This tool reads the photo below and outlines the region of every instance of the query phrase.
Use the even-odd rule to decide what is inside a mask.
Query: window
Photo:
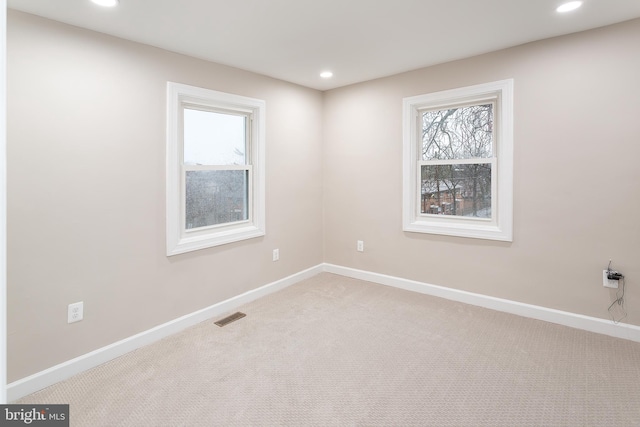
[[[264,166],[264,135],[265,101],[175,83],[167,82],[167,252],[168,256],[265,235]]]
[[[407,231],[507,241],[512,241],[513,111],[513,79],[412,97],[403,99],[404,152],[403,185],[403,229]]]

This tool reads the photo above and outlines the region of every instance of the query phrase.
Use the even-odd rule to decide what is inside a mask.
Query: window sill
[[[498,226],[490,224],[470,223],[461,223],[457,221],[451,221],[446,222],[436,221],[421,220],[405,224],[403,228],[404,232],[412,232],[452,236],[459,237],[512,242],[512,234],[503,229]]]
[[[265,230],[253,225],[248,225],[242,227],[218,232],[214,234],[209,234],[194,236],[185,236],[174,242],[168,247],[167,256],[171,256],[207,248],[259,237],[265,236]]]

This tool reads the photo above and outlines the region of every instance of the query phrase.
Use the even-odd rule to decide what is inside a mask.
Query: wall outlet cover
[[[69,304],[68,307],[68,323],[72,323],[77,322],[83,320],[83,302],[76,302],[78,303]]]
[[[619,280],[609,280],[607,276],[608,275],[607,270],[603,270],[603,286],[609,288],[617,289],[619,285]]]

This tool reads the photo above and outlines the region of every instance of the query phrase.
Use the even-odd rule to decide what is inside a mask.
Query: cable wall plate
[[[619,285],[619,280],[612,280],[608,279],[608,270],[603,270],[603,286],[609,288],[618,289]]]

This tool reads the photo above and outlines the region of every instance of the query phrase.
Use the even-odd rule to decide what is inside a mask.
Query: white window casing
[[[427,233],[463,237],[505,241],[512,241],[513,237],[513,79],[489,83],[404,98],[403,103],[403,230],[409,232]],[[422,112],[432,110],[440,110],[484,104],[493,104],[493,146],[492,155],[486,158],[437,160],[423,160],[422,151]],[[481,218],[463,216],[423,213],[420,206],[422,194],[422,179],[421,167],[427,165],[452,165],[454,164],[486,164],[491,166],[491,218]],[[453,196],[455,204],[455,194],[454,190]]]
[[[266,103],[262,100],[171,82],[167,82],[166,186],[166,224],[167,256],[170,256],[265,235],[265,119]],[[186,173],[201,171],[245,171],[244,176],[247,180],[245,201],[246,217],[236,221],[187,229],[186,220]],[[246,131],[245,160],[244,164],[186,164],[184,157],[184,113],[185,109],[245,117]]]

